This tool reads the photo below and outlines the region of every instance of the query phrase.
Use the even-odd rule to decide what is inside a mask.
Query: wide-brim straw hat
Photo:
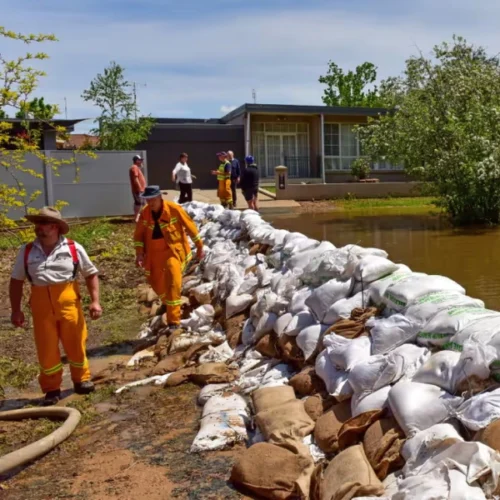
[[[27,215],[25,217],[28,221],[35,224],[40,223],[44,223],[55,224],[59,226],[62,235],[66,235],[69,231],[69,226],[67,222],[63,219],[61,213],[56,209],[52,207],[43,207],[37,214]]]

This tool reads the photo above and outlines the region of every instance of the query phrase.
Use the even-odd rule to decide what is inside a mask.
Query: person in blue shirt
[[[240,184],[244,197],[248,204],[248,208],[258,212],[258,200],[259,178],[259,172],[258,167],[253,156],[247,156],[245,159],[246,166],[243,170]]]
[[[231,164],[231,188],[233,200],[233,207],[236,207],[237,201],[237,187],[240,182],[241,172],[239,160],[234,157],[234,151],[227,151],[228,159]]]

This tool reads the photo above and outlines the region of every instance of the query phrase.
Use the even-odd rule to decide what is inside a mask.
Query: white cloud
[[[170,16],[168,3],[162,16],[142,16],[135,22],[101,16],[92,11],[82,14],[83,6],[74,12],[61,9],[49,11],[38,10],[35,16],[26,17],[22,8],[11,2],[4,6],[4,17],[10,20],[6,28],[31,32],[50,31],[56,33],[61,42],[43,48],[52,56],[43,65],[49,75],[41,84],[39,93],[64,108],[64,96],[68,101],[69,118],[96,117],[97,110],[80,98],[81,94],[95,75],[113,59],[125,66],[129,80],[147,84],[146,88],[138,88],[138,101],[142,112],[156,116],[214,117],[224,115],[236,106],[226,104],[252,102],[252,89],[257,90],[257,103],[320,104],[322,92],[318,77],[327,70],[327,61],[331,59],[347,69],[367,60],[378,65],[380,77],[399,74],[403,68],[405,59],[419,47],[426,54],[433,45],[451,37],[453,33],[462,34],[475,43],[487,46],[491,53],[500,52],[500,34],[495,23],[500,14],[500,3],[490,0],[471,3],[464,0],[410,3],[379,0],[376,9],[363,8],[366,2],[350,2],[350,10],[342,10],[333,2],[304,3],[301,9],[284,6],[270,10],[227,11],[224,15],[225,23],[221,34],[218,11],[199,17],[191,16],[185,24]]]
[[[237,106],[231,105],[222,105],[220,109],[220,112],[224,115],[229,113],[237,108]]]

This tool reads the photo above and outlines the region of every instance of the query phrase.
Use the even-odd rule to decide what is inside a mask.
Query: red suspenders
[[[78,270],[79,261],[77,252],[75,242],[72,240],[67,239],[67,243],[72,257],[73,263],[73,270],[72,279],[74,280],[76,278],[77,268]],[[34,243],[28,243],[25,248],[24,257],[24,261],[25,273],[29,281],[32,282],[32,279],[28,271],[28,259]]]

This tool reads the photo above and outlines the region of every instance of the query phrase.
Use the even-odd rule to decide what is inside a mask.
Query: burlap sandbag
[[[282,334],[278,341],[278,346],[280,353],[280,358],[284,361],[288,362],[295,367],[302,368],[305,364],[304,356],[302,350],[298,347],[296,337],[289,336],[285,334]]]
[[[316,394],[307,398],[304,403],[304,408],[306,412],[315,422],[327,411],[337,402],[335,400],[327,395],[321,394]]]
[[[350,399],[334,406],[318,419],[315,426],[314,435],[316,442],[320,449],[326,453],[333,453],[338,451],[338,434],[344,423],[351,418],[351,410]]]
[[[325,462],[320,462],[315,468],[311,477],[310,494],[310,500],[322,500],[323,497],[322,492],[322,488],[324,472],[326,464]]]
[[[384,480],[390,473],[401,468],[404,464],[404,460],[400,453],[401,448],[405,440],[405,435],[395,419],[391,416],[376,421],[369,427],[364,436],[363,443],[364,450],[367,457],[375,472],[380,480]]]
[[[314,422],[305,411],[303,402],[299,400],[292,400],[264,411],[260,411],[256,416],[256,422],[265,439],[272,442],[281,443],[285,439],[301,439],[312,433],[315,425]]]
[[[357,497],[370,496],[381,496],[384,492],[384,488],[371,466],[364,452],[362,445],[356,445],[346,449],[335,456],[326,469],[324,473],[324,478],[321,485],[322,495],[322,500],[351,500]]]
[[[296,393],[300,397],[308,396],[323,392],[326,390],[325,384],[321,378],[317,376],[314,367],[306,367],[301,372],[294,376],[289,380],[289,384],[293,387]]]
[[[274,387],[265,387],[257,390],[252,393],[252,399],[256,414],[262,411],[264,411],[280,405],[286,402],[296,400],[295,394],[293,388],[289,386],[278,386]]]
[[[224,363],[205,363],[198,366],[195,372],[189,376],[190,381],[200,385],[215,384],[232,382],[238,378],[239,378],[239,372],[237,368],[230,367]]]
[[[369,333],[365,326],[367,320],[376,315],[377,310],[374,306],[369,308],[363,309],[357,308],[352,311],[350,319],[340,319],[327,330],[324,335],[325,336],[333,332],[334,333],[349,339],[353,339],[362,336],[367,336]]]
[[[279,355],[276,344],[276,340],[274,338],[272,333],[270,333],[265,335],[259,340],[255,346],[255,350],[264,356],[270,358],[279,358]]]
[[[488,425],[488,426],[478,431],[474,437],[474,441],[479,441],[493,449],[500,452],[500,420],[496,420]]]
[[[240,455],[232,469],[230,480],[236,486],[258,495],[263,498],[277,500],[297,498],[305,499],[309,497],[310,481],[314,466],[312,459],[307,448],[301,443],[284,443],[280,446],[268,443],[258,443],[246,450]]]
[[[188,367],[190,368],[185,368],[178,371],[169,376],[165,384],[165,387],[174,387],[179,385],[189,380],[190,376],[194,374],[196,369],[195,367]]]
[[[192,346],[186,351],[168,355],[163,360],[158,363],[152,371],[151,375],[162,375],[167,373],[174,372],[182,368],[187,364],[193,362],[204,352],[208,350],[208,346],[201,343],[197,343]]]
[[[242,326],[247,316],[244,314],[240,314],[225,321],[225,325],[226,335],[228,343],[232,349],[235,349],[238,345],[242,343]]]
[[[384,415],[384,410],[375,410],[371,411],[365,412],[346,421],[342,426],[338,434],[338,444],[339,450],[343,450],[350,446],[363,442],[363,438],[365,433],[372,424],[380,419]]]

